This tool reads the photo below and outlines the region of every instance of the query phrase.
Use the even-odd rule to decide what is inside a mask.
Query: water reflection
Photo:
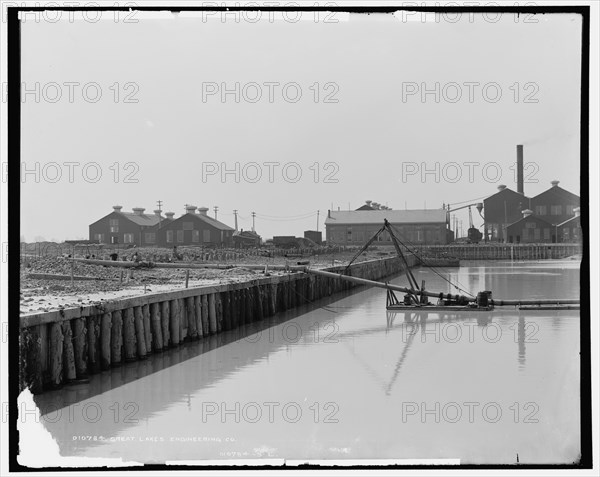
[[[577,407],[579,384],[579,316],[577,311],[520,312],[510,309],[494,313],[385,312],[385,290],[362,288],[277,316],[93,376],[87,385],[71,386],[35,397],[45,414],[42,423],[58,442],[62,455],[109,456],[145,462],[163,462],[167,460],[277,457],[290,459],[399,458],[459,458],[472,463],[514,463],[517,451],[521,462],[563,462],[574,457],[579,449],[579,415]],[[578,269],[519,264],[519,273],[510,277],[510,285],[495,277],[496,267],[489,266],[448,271],[473,285],[473,291],[492,288],[495,298],[516,298],[540,293],[550,280],[542,272],[559,273],[563,297],[578,294]],[[427,415],[406,414],[407,405],[424,403],[429,410],[451,403],[479,402],[477,419],[448,422],[441,411],[436,420]],[[273,423],[265,417],[254,422],[243,412],[252,403],[279,403]],[[534,401],[538,408],[536,424],[515,423],[512,408]],[[482,418],[480,410],[489,402],[501,407],[503,419],[493,424]],[[280,410],[291,403],[302,409],[301,419],[293,423],[281,418]],[[442,279],[424,270],[418,272],[432,291],[448,284]],[[221,412],[207,415],[207,407],[216,403]],[[490,287],[495,282],[504,293]],[[403,276],[392,282],[404,283]]]

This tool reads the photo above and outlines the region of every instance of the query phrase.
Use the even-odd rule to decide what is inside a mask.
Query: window
[[[536,223],[534,222],[527,222],[525,225],[526,228],[531,229],[535,229],[536,227]]]
[[[416,232],[417,236],[417,241],[419,242],[423,240],[423,232],[421,230],[417,230]]]
[[[182,230],[177,230],[177,242],[179,243],[183,243],[184,239],[184,231]]]
[[[193,222],[183,222],[183,230],[193,230],[194,227],[192,226],[194,225]]]
[[[544,205],[537,205],[539,206],[535,206],[535,214],[538,215],[547,215],[547,207]]]
[[[544,239],[544,240],[549,241],[550,239],[550,229],[546,227],[546,228],[543,229]]]
[[[562,215],[562,206],[560,205],[552,205],[550,211],[552,216],[553,215]]]
[[[574,206],[572,205],[567,205],[566,208],[566,214],[569,215],[574,215],[574,210],[573,212]]]
[[[352,228],[350,227],[348,227],[346,231],[346,241],[351,242],[352,240]]]
[[[535,229],[534,230],[534,238],[537,242],[538,241],[541,239],[541,229],[537,228]]]
[[[109,222],[110,228],[110,232],[113,233],[117,233],[119,230],[119,220],[117,219],[110,219]]]
[[[134,241],[134,234],[132,233],[125,233],[124,236],[124,243],[133,243]]]
[[[96,240],[100,243],[104,243],[104,234],[94,234],[94,240]]]
[[[522,231],[522,238],[523,240],[527,240],[529,236],[528,233],[529,233],[529,229],[528,228],[524,228]]]
[[[198,230],[192,230],[192,242],[197,243],[200,241],[200,231]]]
[[[210,242],[210,230],[203,230],[203,242],[206,243]]]
[[[156,234],[154,233],[145,233],[145,242],[149,244],[154,244],[156,240]]]
[[[168,243],[172,243],[173,241],[173,231],[171,230],[167,230],[166,235],[166,240]]]
[[[564,227],[563,230],[563,240],[566,241],[569,239],[569,229],[568,227]]]

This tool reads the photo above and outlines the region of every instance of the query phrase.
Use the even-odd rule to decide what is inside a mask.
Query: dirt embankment
[[[207,286],[227,283],[247,281],[265,276],[265,270],[250,270],[243,265],[263,265],[267,267],[267,274],[274,275],[289,273],[284,271],[268,270],[271,265],[292,265],[308,261],[310,266],[322,268],[347,263],[357,251],[350,251],[309,255],[267,256],[251,253],[236,256],[222,251],[215,264],[232,266],[227,269],[202,269],[152,268],[128,269],[93,265],[72,261],[67,256],[53,257],[39,257],[22,254],[20,279],[21,293],[21,313],[56,310],[62,308],[87,305],[108,300],[152,292],[173,290],[185,287],[186,273],[189,272],[189,287]],[[180,249],[181,260],[173,258],[173,250],[159,249],[130,249],[119,255],[118,260],[131,261],[136,250],[141,261],[154,260],[185,264],[207,264],[206,254]],[[357,262],[389,256],[393,252],[369,251],[358,257]],[[84,258],[111,259],[107,253],[82,255],[75,253],[76,258]],[[71,282],[71,274],[75,277]]]

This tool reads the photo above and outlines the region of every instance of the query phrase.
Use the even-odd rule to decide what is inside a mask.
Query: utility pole
[[[214,206],[215,220],[217,220],[217,218],[218,206]]]
[[[256,213],[254,212],[251,213],[252,217],[252,232],[255,232],[255,221]]]
[[[237,215],[237,211],[238,213],[237,209],[235,210],[233,210],[235,223],[235,231],[238,231],[238,226]]]
[[[318,209],[317,214],[317,226],[316,230],[318,233],[319,229],[319,220],[320,212]]]
[[[158,228],[160,229],[161,225],[162,217],[161,218],[162,210],[162,202],[163,201],[159,200],[157,202],[159,214],[159,224]]]

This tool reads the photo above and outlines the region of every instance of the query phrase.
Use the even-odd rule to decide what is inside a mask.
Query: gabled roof
[[[580,197],[564,189],[557,185],[558,186],[553,186],[537,195],[532,197],[532,201],[536,201],[546,195],[554,196],[559,198],[564,201],[569,201],[578,202],[580,201]]]
[[[151,227],[159,223],[159,217],[154,214],[151,215],[147,214],[143,214],[139,215],[135,213],[131,212],[120,212],[113,210],[113,211],[94,222],[90,225],[93,225],[105,219],[110,216],[115,214],[119,217],[124,218],[140,226]],[[162,219],[164,222],[165,218]]]
[[[492,198],[503,195],[517,196],[524,199],[528,199],[529,198],[507,187],[505,189],[499,190],[495,193],[489,196],[484,199],[484,202]]]
[[[557,225],[559,227],[560,227],[570,222],[581,218],[580,216],[574,216]]]
[[[233,231],[233,228],[206,215],[195,213],[186,213],[178,218],[173,220],[169,225],[176,222],[181,221],[185,219],[189,220],[190,218],[198,220],[206,223],[220,230],[227,231]]]
[[[153,226],[159,223],[159,218],[156,214],[151,215],[143,214],[139,215],[132,212],[116,212],[129,220],[141,226]]]
[[[427,209],[425,210],[367,210],[345,211],[331,211],[325,222],[326,225],[332,225],[375,224],[382,225],[385,218],[392,224],[427,223],[446,223],[446,211],[442,209]]]
[[[512,227],[512,226],[520,223],[521,222],[531,220],[542,222],[544,225],[553,226],[552,224],[536,215],[532,214],[530,215],[522,218],[508,225],[508,227]]]

